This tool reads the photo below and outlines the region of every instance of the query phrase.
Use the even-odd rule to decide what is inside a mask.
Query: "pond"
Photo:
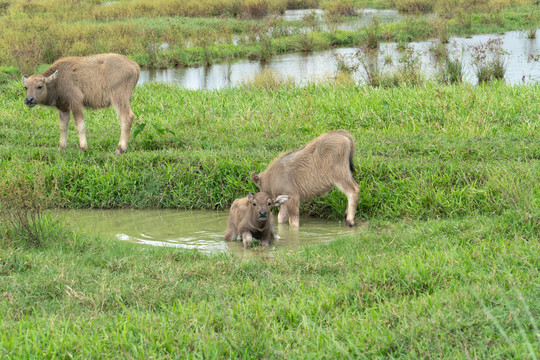
[[[293,79],[297,85],[302,86],[312,81],[332,77],[337,72],[337,63],[334,53],[347,57],[352,57],[356,52],[357,48],[342,48],[338,49],[306,54],[292,53],[275,56],[265,63],[257,61],[244,60],[226,64],[216,64],[208,67],[188,68],[176,68],[160,70],[143,70],[138,83],[157,82],[174,83],[184,88],[196,90],[211,90],[237,86],[252,79],[264,69],[269,68],[279,76]],[[458,37],[451,37],[450,42],[455,44],[457,51],[463,59],[465,74],[465,80],[475,84],[476,80],[471,63],[471,52],[469,46],[475,44],[484,43],[490,39],[496,38],[501,39],[503,49],[508,52],[507,59],[507,70],[505,79],[508,84],[517,84],[531,82],[536,82],[540,80],[540,64],[527,61],[530,54],[538,54],[540,47],[540,37],[528,40],[522,32],[512,31],[501,35],[478,35],[470,38]],[[429,51],[434,41],[411,42],[410,45],[418,55],[423,71],[428,75],[434,73],[434,63]],[[379,54],[382,62],[384,57],[391,58],[394,65],[398,63],[401,53],[397,48],[397,43],[381,43]],[[354,75],[359,82],[362,78],[362,73],[359,69]]]
[[[224,236],[227,226],[228,211],[192,211],[165,209],[140,210],[136,209],[115,209],[113,210],[78,210],[54,211],[53,213],[65,219],[73,228],[78,229],[88,234],[99,236],[105,239],[114,239],[155,246],[167,246],[199,250],[204,253],[219,252],[230,252],[244,255],[252,250],[244,250],[242,241],[226,242]],[[295,248],[314,244],[330,242],[338,237],[354,233],[358,230],[345,227],[342,222],[325,220],[311,217],[302,217],[300,228],[292,228],[288,225],[275,225],[280,238],[270,247],[283,248]]]

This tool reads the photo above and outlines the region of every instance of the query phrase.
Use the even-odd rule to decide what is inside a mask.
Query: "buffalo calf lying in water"
[[[269,245],[271,241],[277,238],[275,231],[273,217],[270,209],[275,206],[279,206],[290,198],[286,195],[281,195],[273,198],[265,192],[260,192],[254,195],[251,193],[246,197],[235,200],[231,206],[228,221],[228,225],[224,240],[233,241],[240,237],[246,249],[251,243],[253,238],[260,240],[263,245]]]
[[[337,130],[323,134],[299,149],[277,157],[260,175],[253,171],[251,178],[260,190],[274,196],[278,194],[288,194],[291,198],[280,210],[278,217],[278,223],[286,223],[288,219],[291,226],[299,226],[299,208],[300,202],[322,195],[328,192],[335,186],[347,196],[348,202],[345,221],[347,226],[354,227],[354,220],[359,194],[359,188],[352,175],[353,170],[354,139],[347,130]]]
[[[131,109],[130,102],[133,90],[137,84],[140,72],[138,64],[122,55],[116,54],[101,54],[87,57],[70,57],[61,59],[53,63],[44,73],[21,78],[27,94],[24,103],[31,108],[38,104],[56,107],[59,112],[60,137],[59,150],[66,148],[68,127],[71,112],[74,118],[76,129],[78,133],[80,150],[86,150],[87,146],[83,108],[105,108],[113,105],[121,121],[121,135],[116,154],[122,153],[126,151],[134,114]]]

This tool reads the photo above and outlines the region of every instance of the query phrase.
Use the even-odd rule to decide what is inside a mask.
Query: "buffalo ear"
[[[26,85],[26,82],[27,78],[28,77],[24,76],[23,75],[22,80],[23,85]]]
[[[274,206],[278,206],[282,205],[285,201],[289,200],[290,197],[287,195],[280,195],[276,197],[273,202],[274,204]]]
[[[48,85],[53,84],[56,79],[58,75],[58,71],[57,69],[54,73],[45,79],[45,83]]]
[[[250,201],[253,199],[254,195],[254,194],[250,192],[247,197],[249,202]]]
[[[260,185],[260,179],[257,173],[257,172],[254,171],[251,175],[252,176],[250,176],[253,182],[258,186]]]

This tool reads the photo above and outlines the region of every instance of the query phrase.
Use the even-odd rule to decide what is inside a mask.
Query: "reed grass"
[[[502,47],[502,40],[493,38],[484,43],[481,43],[470,47],[472,54],[472,62],[478,82],[485,83],[494,80],[503,80],[507,69],[507,58],[508,54]]]

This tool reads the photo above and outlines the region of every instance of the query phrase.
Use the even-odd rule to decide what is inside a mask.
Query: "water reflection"
[[[291,53],[272,57],[266,64],[256,61],[243,60],[230,64],[218,64],[207,67],[191,68],[180,68],[161,70],[143,70],[138,83],[157,82],[174,83],[188,89],[219,89],[238,85],[253,78],[264,68],[270,68],[279,75],[293,78],[297,84],[301,86],[318,79],[322,79],[332,76],[337,71],[337,64],[333,52],[345,56],[353,56],[357,48],[342,48],[338,49],[308,54]],[[470,45],[485,42],[492,38],[501,38],[503,42],[503,47],[508,53],[508,68],[505,78],[508,84],[514,84],[540,80],[540,64],[526,61],[530,54],[537,54],[540,48],[540,38],[528,39],[520,31],[514,31],[499,35],[478,35],[471,38],[455,37],[450,39],[457,44],[458,49],[463,49],[463,60],[465,67],[465,80],[472,83],[477,82],[471,64]],[[423,71],[428,74],[434,74],[434,64],[429,51],[432,41],[409,43],[418,52]],[[396,43],[381,43],[380,52],[381,57],[388,56],[392,58],[394,65],[398,62],[400,55]],[[355,75],[358,81],[362,78],[362,74],[359,70]]]
[[[224,237],[227,224],[228,211],[190,211],[163,209],[142,210],[122,209],[114,210],[81,210],[55,211],[54,213],[64,218],[73,226],[80,229],[86,233],[106,238],[114,238],[125,241],[155,246],[169,246],[190,249],[197,249],[205,253],[218,252],[232,252],[246,255],[241,242],[225,242]],[[291,228],[287,225],[281,225],[277,228],[280,238],[271,245],[278,248],[293,248],[312,244],[329,242],[342,235],[353,234],[356,230],[345,228],[340,222],[330,221],[307,217],[302,217],[300,229]]]

